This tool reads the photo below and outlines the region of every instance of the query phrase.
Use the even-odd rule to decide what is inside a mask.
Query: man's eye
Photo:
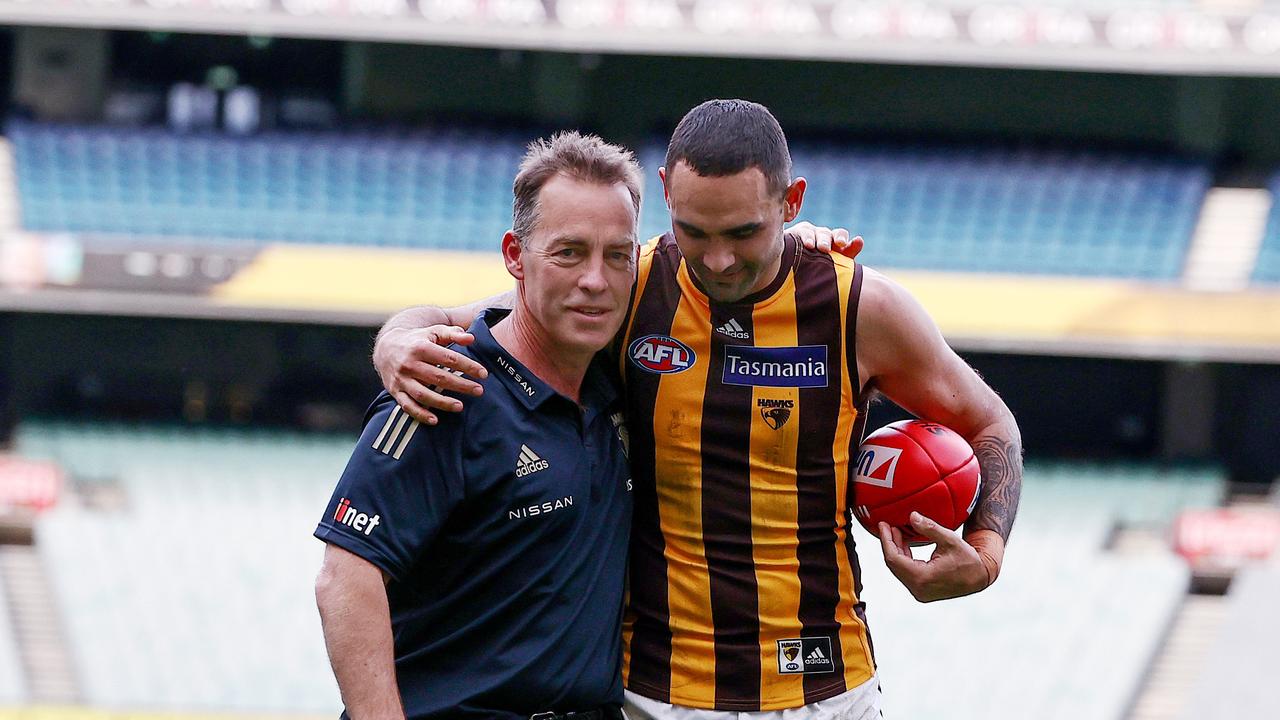
[[[574,256],[576,254],[576,250],[571,248],[566,248],[557,252],[557,256],[566,258]]]

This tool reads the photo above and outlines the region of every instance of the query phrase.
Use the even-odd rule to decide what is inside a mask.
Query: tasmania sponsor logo
[[[371,516],[354,508],[348,498],[342,497],[333,516],[334,521],[352,528],[354,530],[369,536],[373,530],[380,522],[380,514]]]
[[[887,488],[892,488],[897,463],[902,453],[902,449],[869,444],[865,444],[861,447],[857,463],[857,472],[855,478],[855,482]]]
[[[827,387],[827,347],[823,345],[794,347],[767,347],[729,346],[725,348],[725,358],[722,380],[724,384],[744,386],[788,387]]]
[[[696,354],[685,344],[669,336],[663,335],[649,335],[637,339],[629,345],[628,354],[632,362],[645,371],[661,374],[677,373],[689,369],[696,361]]]

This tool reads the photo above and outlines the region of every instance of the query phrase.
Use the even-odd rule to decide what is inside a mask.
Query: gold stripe
[[[400,407],[396,405],[390,414],[380,433],[372,446],[376,449],[380,449],[382,442],[398,413],[402,412]]]
[[[399,460],[410,440],[421,423],[415,419],[409,426],[394,454],[394,459]]]
[[[385,454],[390,454],[392,445],[399,436],[409,417],[406,413],[401,412],[399,418],[387,439],[385,444],[378,448]]]
[[[626,374],[626,363],[628,351],[628,345],[632,339],[631,334],[636,318],[636,313],[647,284],[654,262],[657,248],[661,239],[661,235],[652,239],[647,246],[641,249],[636,283],[628,319],[623,338],[625,344],[620,349],[618,356],[620,376],[625,383]]]
[[[758,592],[761,664],[760,673],[760,694],[762,707],[775,708],[798,707],[804,704],[804,674],[780,674],[777,640],[800,637],[799,604],[801,593],[798,552],[798,508],[796,462],[799,434],[799,388],[755,387],[752,398],[752,408],[750,480],[752,516],[752,545]],[[798,345],[795,293],[787,293],[775,302],[754,308],[753,331],[756,346],[790,347]],[[768,426],[759,408],[759,399],[791,400],[794,406],[786,423],[776,430]]]
[[[840,600],[837,606],[837,620],[840,624],[840,640],[846,687],[853,688],[869,679],[874,669],[866,628],[853,612],[857,601],[846,539],[850,530],[847,510],[850,500],[848,496],[850,463],[849,448],[852,433],[857,419],[858,370],[856,365],[849,367],[847,350],[842,344],[841,359],[842,369],[841,406],[832,451],[837,481],[836,494],[836,532],[835,552],[838,568]],[[841,312],[841,328],[847,328],[851,285],[857,266],[841,257],[834,257]],[[857,340],[846,337],[845,344],[852,340]]]
[[[654,425],[656,482],[661,530],[665,543],[665,555],[668,571],[668,597],[672,637],[670,696],[672,703],[700,707],[713,707],[715,698],[715,661],[709,573],[702,533],[702,481],[701,420],[710,356],[710,324],[705,309],[682,297],[674,317],[671,335],[684,341],[698,356],[693,366],[685,371],[662,376],[655,399]]]

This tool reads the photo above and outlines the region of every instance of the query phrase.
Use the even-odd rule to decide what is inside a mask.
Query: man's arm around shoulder
[[[948,426],[966,438],[974,448],[982,473],[984,486],[962,538],[922,517],[914,529],[939,543],[929,563],[913,561],[898,531],[882,526],[881,539],[887,563],[918,600],[928,601],[978,592],[995,581],[1017,509],[1022,477],[1021,435],[1011,412],[997,394],[947,345],[932,318],[909,292],[882,274],[866,268],[858,313],[858,373],[866,388],[878,390],[916,416]]]
[[[315,589],[327,651],[347,711],[352,720],[401,720],[405,718],[396,678],[393,641],[384,572],[368,561],[336,545],[328,544]]]
[[[508,292],[465,305],[449,308],[425,305],[407,308],[393,315],[377,333],[372,359],[384,388],[415,419],[433,426],[439,420],[433,411],[460,412],[463,403],[442,393],[449,390],[460,394],[477,396],[482,394],[481,386],[467,378],[485,378],[488,372],[482,365],[448,348],[451,344],[470,345],[475,339],[467,330],[475,316],[484,309],[491,307],[510,308],[514,301],[514,292]]]

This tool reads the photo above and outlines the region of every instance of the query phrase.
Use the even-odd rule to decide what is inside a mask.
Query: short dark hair
[[[637,218],[639,217],[642,176],[640,168],[632,152],[618,145],[611,144],[594,135],[585,135],[574,131],[558,132],[549,139],[539,139],[530,143],[513,184],[513,232],[522,244],[533,229],[538,219],[538,200],[541,189],[553,176],[562,175],[578,180],[606,185],[621,184],[628,190]]]
[[[765,106],[754,102],[736,99],[713,99],[705,102],[690,110],[681,120],[674,131],[668,147],[665,164],[669,174],[681,160],[700,176],[719,177],[736,174],[753,167],[759,168],[764,175],[770,192],[780,197],[791,183],[791,158],[785,135],[779,123]]]

